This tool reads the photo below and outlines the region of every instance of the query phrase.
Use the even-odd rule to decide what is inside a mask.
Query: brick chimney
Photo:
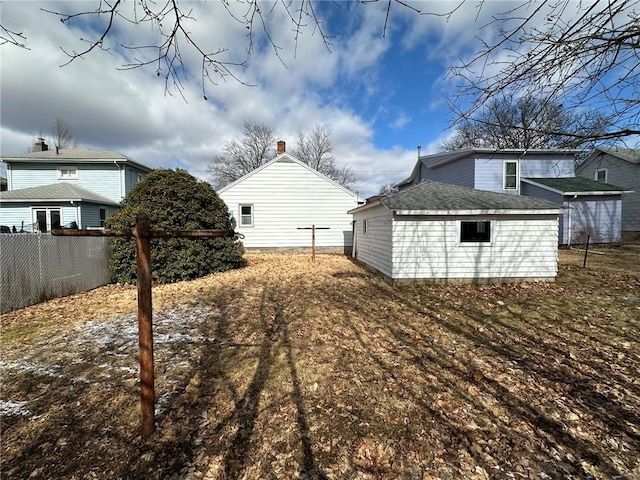
[[[36,140],[38,140],[35,144],[34,151],[38,152],[39,151],[46,151],[48,150],[48,146],[45,142],[45,139],[43,138],[39,138]]]
[[[286,152],[286,144],[284,140],[279,140],[277,143],[277,156]]]

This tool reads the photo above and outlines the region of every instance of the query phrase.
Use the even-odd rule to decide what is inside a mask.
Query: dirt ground
[[[558,282],[547,284],[417,286],[394,288],[343,256],[319,255],[313,263],[307,255],[247,254],[248,267],[190,282],[153,287],[157,432],[150,442],[141,441],[138,390],[136,288],[116,285],[26,308],[1,317],[0,406],[1,417],[0,472],[1,478],[92,479],[260,479],[640,479],[640,249],[603,249],[604,255],[590,255],[587,268],[582,268],[582,251],[561,251]]]

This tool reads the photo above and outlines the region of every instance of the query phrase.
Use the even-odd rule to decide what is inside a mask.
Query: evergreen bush
[[[129,230],[135,227],[137,215],[144,214],[149,217],[152,230],[164,230],[232,229],[228,208],[209,184],[197,179],[184,170],[157,169],[145,176],[124,199],[122,208],[107,219],[106,228],[116,230]],[[154,283],[170,283],[198,278],[213,273],[240,267],[244,265],[242,244],[233,238],[211,238],[207,239],[152,239],[151,245],[152,279]],[[117,238],[111,239],[111,253],[110,264],[113,280],[122,283],[136,283],[136,251],[135,238]]]

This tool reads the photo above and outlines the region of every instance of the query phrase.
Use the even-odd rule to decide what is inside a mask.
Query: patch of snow
[[[32,413],[26,408],[27,402],[15,402],[3,400],[0,400],[0,415],[5,416],[32,416]]]

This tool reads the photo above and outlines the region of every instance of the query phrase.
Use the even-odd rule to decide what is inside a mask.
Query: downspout
[[[118,202],[120,203],[124,199],[123,194],[123,180],[124,182],[123,175],[123,171],[117,161],[118,160],[114,160],[114,163],[117,167],[119,171],[119,198]]]

